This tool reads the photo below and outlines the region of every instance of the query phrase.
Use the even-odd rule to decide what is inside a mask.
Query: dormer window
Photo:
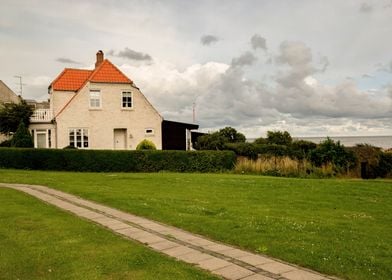
[[[122,108],[127,109],[129,109],[133,107],[132,94],[132,92],[127,91],[123,91],[122,94]]]
[[[101,108],[101,95],[100,90],[90,90],[90,108]]]

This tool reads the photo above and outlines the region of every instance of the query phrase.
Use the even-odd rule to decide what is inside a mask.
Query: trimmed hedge
[[[0,148],[0,167],[5,168],[40,170],[74,171],[89,172],[153,172],[162,171],[185,172],[213,172],[233,169],[236,160],[236,155],[230,151],[135,151],[86,150],[34,149],[14,148]]]

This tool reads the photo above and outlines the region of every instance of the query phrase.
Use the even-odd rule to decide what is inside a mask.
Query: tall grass
[[[332,164],[328,164],[321,167],[317,168],[311,164],[308,160],[298,160],[285,156],[281,157],[260,157],[255,160],[249,159],[246,157],[239,157],[236,164],[234,169],[236,173],[244,173],[257,174],[277,176],[296,177],[329,177],[334,176],[334,169]]]

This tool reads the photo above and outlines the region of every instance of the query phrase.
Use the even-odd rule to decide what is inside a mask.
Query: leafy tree
[[[155,145],[152,141],[145,139],[143,140],[137,145],[136,150],[156,150],[156,146]]]
[[[297,141],[293,141],[291,146],[292,156],[298,159],[303,159],[308,158],[309,155],[312,150],[316,149],[317,145],[314,143],[310,141],[302,140],[295,140]]]
[[[216,133],[201,135],[203,136],[198,137],[197,142],[195,145],[195,148],[201,150],[223,150],[225,147],[225,143],[227,143],[227,139],[223,136],[221,135],[217,132],[214,132]]]
[[[259,145],[263,145],[268,144],[267,141],[268,140],[262,137],[259,138],[255,139],[253,143],[254,144]]]
[[[291,145],[292,141],[292,138],[290,134],[286,131],[282,132],[283,131],[268,131],[267,134],[267,139],[266,139],[268,144],[284,145],[288,146]]]
[[[230,127],[226,127],[216,132],[198,137],[197,142],[194,148],[201,150],[224,150],[227,143],[245,143],[246,137],[241,133],[237,132],[234,128]]]
[[[7,134],[13,133],[17,131],[20,122],[23,122],[24,126],[28,127],[30,120],[30,118],[33,113],[33,109],[24,101],[19,104],[12,103],[6,104],[0,108],[0,133]]]
[[[316,149],[313,150],[310,155],[310,160],[317,166],[321,166],[328,163],[332,163],[334,165],[338,168],[342,169],[343,168],[348,168],[354,166],[356,162],[355,154],[351,151],[346,150],[344,146],[340,144],[340,140],[336,142],[329,138],[319,144]]]
[[[246,137],[241,133],[237,132],[236,129],[235,129],[231,127],[226,127],[222,129],[221,129],[218,131],[219,135],[220,135],[226,138],[228,143],[237,143],[242,142],[242,143],[246,141]]]
[[[28,148],[33,147],[33,143],[32,138],[29,132],[24,123],[24,122],[21,121],[16,131],[11,140],[11,146],[14,147],[23,147]]]

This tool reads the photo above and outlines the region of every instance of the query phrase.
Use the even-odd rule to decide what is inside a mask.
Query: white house
[[[162,149],[162,135],[163,119],[133,82],[108,60],[104,58],[103,51],[97,51],[95,69],[87,70],[66,68],[49,86],[49,109],[39,109],[34,111],[29,128],[33,136],[35,148],[61,148],[72,146],[82,149],[110,149],[133,150],[144,138],[152,141],[158,149]],[[196,129],[198,125],[185,124],[185,131],[179,131],[184,137],[184,145],[179,148],[190,149],[188,136],[190,129]],[[164,138],[170,139],[170,135]]]

